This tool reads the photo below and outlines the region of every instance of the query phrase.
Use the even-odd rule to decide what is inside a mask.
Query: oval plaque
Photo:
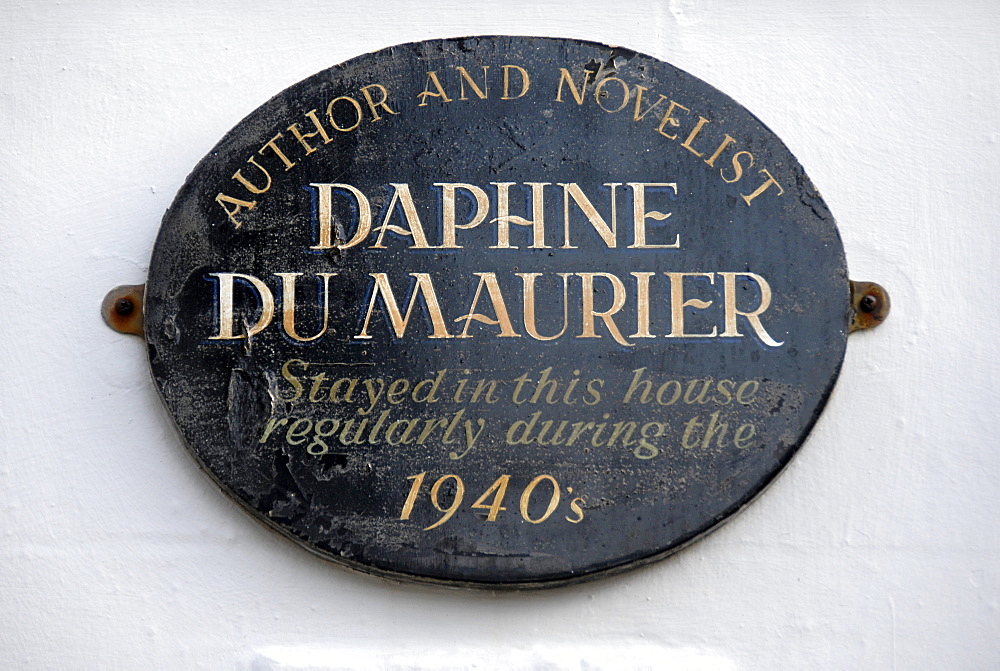
[[[668,555],[717,526],[759,494],[794,456],[818,416],[837,378],[854,309],[842,245],[832,215],[787,147],[752,114],[713,87],[668,64],[624,49],[571,40],[515,37],[480,37],[399,45],[331,68],[285,90],[237,125],[194,170],[163,220],[145,292],[145,333],[154,380],[193,455],[224,490],[262,521],[323,557],[375,574],[488,588],[548,586],[613,572]]]

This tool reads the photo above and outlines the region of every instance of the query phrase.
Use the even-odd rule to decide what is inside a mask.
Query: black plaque
[[[843,248],[831,213],[791,153],[758,119],[728,96],[671,65],[629,50],[573,40],[515,37],[480,37],[404,44],[337,65],[285,90],[238,124],[194,170],[165,217],[151,261],[145,299],[145,330],[153,378],[192,454],[223,489],[259,519],[322,557],[371,573],[489,588],[549,586],[610,573],[665,556],[719,525],[762,491],[794,456],[821,411],[838,375],[853,309]]]

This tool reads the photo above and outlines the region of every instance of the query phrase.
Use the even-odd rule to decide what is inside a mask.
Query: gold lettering
[[[766,344],[773,347],[781,346],[784,342],[777,342],[765,330],[758,316],[768,309],[772,296],[771,288],[767,282],[762,276],[748,272],[721,272],[717,274],[723,276],[725,329],[721,337],[742,337],[743,334],[739,333],[737,325],[737,315],[745,317],[758,337]],[[736,276],[747,277],[757,283],[761,293],[761,299],[757,308],[750,312],[739,311],[736,307]]]
[[[448,426],[448,419],[429,419],[425,421],[425,425],[420,434],[417,440],[417,444],[422,444],[433,434],[435,430],[440,428],[442,429]]]
[[[592,78],[592,74],[589,70],[584,70],[584,78],[580,89],[578,90],[569,71],[565,68],[560,68],[560,78],[557,91],[556,101],[563,102],[562,97],[563,84],[567,83],[571,94],[576,101],[578,105],[583,105],[587,87]]]
[[[623,338],[612,316],[621,310],[625,303],[625,288],[620,279],[611,273],[597,272],[599,273],[575,273],[582,279],[582,333],[577,338],[593,338],[600,337],[595,332],[595,317],[600,317],[616,342],[626,346],[635,346]],[[604,312],[599,312],[594,309],[594,277],[601,277],[608,280],[611,284],[613,289],[613,299],[612,306]]]
[[[417,280],[412,291],[405,316],[400,311],[387,277],[386,273],[370,273],[375,282],[361,333],[354,339],[371,339],[368,330],[372,312],[380,295],[397,338],[403,338],[418,295],[422,295],[432,323],[433,331],[429,338],[449,338],[454,337],[448,333],[438,299],[428,273],[408,273]]]
[[[507,100],[516,99],[524,96],[528,91],[530,87],[530,78],[528,72],[522,67],[515,65],[503,65],[503,94],[502,99]],[[510,90],[509,86],[510,82],[509,74],[511,70],[517,71],[520,75],[522,87],[520,94],[513,96],[509,95]]]
[[[678,135],[669,135],[663,130],[668,124],[675,128],[680,125],[679,121],[672,116],[675,109],[679,108],[689,113],[690,111],[688,108],[672,100],[671,100],[667,110],[661,118],[660,122],[657,128],[657,132],[669,139],[676,139]]]
[[[405,478],[408,480],[413,480],[413,485],[410,486],[410,493],[406,495],[406,501],[403,505],[403,510],[399,515],[399,519],[404,520],[410,519],[410,515],[413,511],[413,505],[417,500],[417,496],[420,492],[420,487],[424,482],[424,476],[427,475],[427,470],[422,473]]]
[[[359,408],[358,414],[365,415],[370,414],[374,409],[385,390],[385,384],[382,378],[367,379],[363,382],[368,398],[368,407],[363,409]]]
[[[385,247],[382,243],[386,230],[402,236],[411,237],[413,241],[412,248],[421,249],[429,248],[409,187],[408,183],[390,184],[394,189],[393,196],[385,211],[385,215],[382,224],[375,229],[379,231],[378,238],[372,248],[384,249]],[[405,229],[388,223],[395,211],[397,202],[401,204],[404,217],[409,228]]]
[[[646,439],[650,438],[656,438],[661,437],[666,433],[667,425],[660,422],[649,422],[641,426],[639,444],[633,451],[634,456],[644,460],[656,457],[660,453],[660,449]]]
[[[533,440],[530,436],[539,417],[542,412],[535,412],[530,416],[530,420],[517,420],[510,425],[506,434],[506,442],[509,444],[530,444]],[[521,432],[520,437],[514,438],[517,431]]]
[[[313,377],[313,383],[308,398],[311,403],[316,403],[320,401],[319,394],[322,388],[322,384],[326,381],[327,376],[325,372],[321,372]]]
[[[500,399],[496,394],[498,386],[498,382],[494,380],[479,380],[476,385],[469,402],[472,403],[478,403],[481,399],[489,404],[496,404]]]
[[[586,432],[593,429],[595,425],[594,422],[575,422],[572,424],[573,429],[566,442],[566,446],[572,446],[576,441],[579,438]]]
[[[259,164],[257,162],[255,157],[251,157],[246,161],[259,169],[263,174],[267,181],[263,187],[257,187],[244,177],[241,170],[237,170],[234,174],[232,178],[238,181],[249,191],[254,194],[261,194],[267,192],[271,186],[272,180],[268,171]]]
[[[237,229],[243,224],[234,217],[241,212],[244,208],[249,211],[257,205],[257,201],[248,201],[235,198],[227,195],[220,192],[215,198],[216,202],[220,204],[226,213],[229,219]],[[233,210],[226,206],[227,203],[234,205]]]
[[[282,278],[282,304],[283,326],[286,333],[296,341],[307,342],[315,340],[322,336],[327,331],[328,325],[329,299],[329,279],[339,273],[317,273],[323,280],[323,326],[316,335],[306,338],[299,336],[296,332],[294,324],[295,306],[295,278],[304,273],[275,273],[275,275]]]
[[[687,449],[691,449],[698,446],[697,436],[695,434],[697,429],[705,425],[699,421],[699,416],[695,415],[688,420],[685,424],[685,429],[681,441],[682,448]],[[694,438],[694,442],[690,442],[688,438]]]
[[[331,385],[328,396],[330,401],[334,403],[338,403],[343,402],[348,403],[353,402],[353,394],[357,387],[359,382],[358,378],[339,378]],[[341,389],[346,385],[346,390]]]
[[[296,164],[288,159],[288,158],[276,144],[277,140],[283,137],[283,133],[278,133],[259,150],[258,154],[263,155],[264,149],[271,149],[274,154],[280,159],[285,166],[285,171],[289,170],[296,165]]]
[[[681,146],[688,150],[696,156],[699,157],[703,156],[703,153],[696,151],[691,145],[691,144],[701,131],[701,129],[710,121],[704,117],[699,116],[699,121]]]
[[[214,340],[229,340],[249,338],[265,329],[273,318],[275,306],[273,296],[271,292],[263,281],[251,275],[238,273],[209,273],[209,276],[218,278],[219,334],[208,338]],[[261,315],[253,326],[245,322],[246,334],[234,335],[234,322],[233,287],[235,278],[249,283],[256,292],[261,305]]]
[[[468,313],[454,320],[456,322],[465,322],[464,328],[458,337],[463,338],[473,337],[467,333],[472,320],[489,325],[499,325],[501,330],[497,337],[521,337],[514,329],[509,318],[506,306],[494,272],[486,272],[484,273],[472,273],[481,278]],[[484,284],[486,286],[496,319],[475,312]]]
[[[367,418],[361,420],[358,425],[352,437],[349,433],[356,422],[354,418],[346,420],[340,434],[339,439],[340,443],[345,446],[350,445],[361,445],[364,441],[364,432],[367,427],[368,422]]]
[[[727,134],[726,134],[725,138],[715,151],[705,163],[711,167],[714,167],[715,162],[721,155],[728,146],[736,142],[734,138]]]
[[[434,186],[442,187],[442,243],[440,248],[451,249],[461,249],[456,240],[456,229],[468,230],[476,227],[484,220],[488,213],[489,207],[489,200],[484,190],[474,185],[462,183],[435,183]],[[456,192],[459,188],[469,192],[476,201],[476,210],[471,220],[466,224],[456,224]]]
[[[718,382],[716,386],[718,391],[722,394],[721,400],[719,396],[715,396],[713,400],[719,405],[728,405],[732,400],[732,389],[735,382],[727,379],[723,379]]]
[[[633,244],[628,248],[657,249],[676,249],[680,247],[679,232],[675,237],[674,242],[668,245],[652,245],[646,243],[646,219],[652,219],[659,221],[663,221],[670,217],[673,213],[663,213],[655,210],[647,212],[645,202],[645,187],[664,187],[672,189],[675,195],[677,194],[677,183],[627,183],[633,192],[633,221],[634,239]]]
[[[290,445],[298,445],[304,442],[306,438],[312,429],[313,423],[311,419],[303,418],[298,419],[289,426],[286,433],[286,442]]]
[[[684,308],[689,306],[698,309],[704,309],[712,306],[712,301],[704,301],[697,299],[684,300],[683,278],[690,276],[698,276],[707,277],[714,286],[714,275],[709,273],[666,272],[670,280],[671,324],[671,332],[665,337],[676,338],[699,337],[717,337],[717,327],[713,326],[712,332],[707,334],[696,334],[686,333],[684,329]]]
[[[340,426],[340,420],[332,418],[325,418],[320,420],[314,425],[313,440],[306,448],[309,454],[318,455],[329,453],[329,446],[323,438],[327,438],[335,435]],[[330,428],[324,430],[324,426],[329,426]]]
[[[537,331],[535,303],[535,280],[542,273],[515,273],[522,279],[523,289],[523,320],[526,332],[533,338],[542,341],[554,340],[564,334],[568,325],[568,279],[572,273],[556,273],[562,278],[563,290],[563,324],[561,330],[553,336],[543,336]]]
[[[754,166],[754,157],[750,152],[745,150],[735,153],[731,160],[734,172],[734,177],[731,179],[727,179],[723,173],[724,169],[720,168],[719,174],[726,183],[733,183],[739,181],[743,175],[744,167],[739,160],[741,156],[745,155],[749,157],[749,164],[747,168]]]
[[[501,504],[506,492],[510,476],[505,474],[499,477],[482,495],[471,507],[475,509],[483,509],[489,511],[485,521],[491,522],[496,521],[499,511],[507,510]],[[490,494],[495,494],[491,505],[486,505],[486,501]]]
[[[442,380],[448,371],[448,368],[437,371],[437,376],[433,379],[428,378],[415,384],[410,398],[416,403],[437,403],[439,399],[437,395]],[[428,387],[428,391],[422,392],[424,387]],[[422,397],[418,397],[419,393],[424,393]]]
[[[520,500],[520,511],[523,519],[528,522],[534,524],[539,524],[549,517],[557,507],[560,500],[560,488],[557,482],[551,475],[543,474],[534,478],[523,491]],[[538,519],[530,518],[528,510],[531,497],[535,487],[544,479],[549,480],[553,488],[553,492],[548,505],[545,511]]]
[[[756,380],[748,380],[740,385],[736,393],[736,400],[741,404],[746,405],[750,404],[760,385]],[[747,393],[743,394],[745,390]]]
[[[385,435],[385,440],[389,445],[408,444],[413,442],[411,436],[419,424],[422,420],[418,418],[413,419],[402,419],[394,421],[387,429]],[[395,431],[402,426],[406,427],[397,440],[395,437]]]
[[[561,445],[563,432],[569,424],[568,420],[561,420],[553,435],[549,440],[544,440],[554,424],[554,420],[547,420],[543,422],[538,434],[534,440],[537,444],[545,446],[550,445]]]
[[[325,145],[333,140],[327,133],[316,114],[317,110],[313,109],[305,115],[313,122],[316,131],[309,133],[302,133],[299,129],[299,123],[294,123],[287,128],[305,149],[307,155],[312,153],[317,150],[307,142],[307,139],[320,135]]]
[[[354,246],[366,239],[371,229],[372,219],[371,208],[368,200],[362,192],[352,185],[340,183],[311,183],[310,186],[316,188],[318,193],[317,212],[317,226],[319,239],[316,245],[309,248],[316,250],[329,249],[334,246],[334,238],[332,212],[332,194],[334,189],[346,191],[354,197],[357,205],[358,223],[353,237],[347,242],[342,244],[338,242],[335,246],[339,249],[346,249]]]
[[[711,399],[706,396],[712,385],[712,378],[703,378],[689,381],[684,394],[684,403],[689,405],[696,403],[703,405],[709,403]],[[696,389],[699,382],[701,385],[701,390],[696,397],[692,395]]]
[[[653,386],[651,381],[641,379],[646,369],[644,366],[633,371],[634,375],[622,402],[627,405],[632,399],[634,393],[640,388],[640,384],[643,385],[638,401],[644,404],[648,402],[648,398]]]
[[[636,333],[630,336],[632,338],[655,338],[656,336],[650,333],[650,319],[649,312],[650,308],[649,287],[650,278],[656,273],[650,272],[633,272],[629,273],[636,278],[637,288],[637,296],[636,300],[637,308],[637,326]]]
[[[578,497],[571,500],[569,505],[571,510],[578,517],[572,518],[566,515],[564,519],[568,522],[575,524],[581,522],[584,518],[584,511],[581,505],[586,503],[585,499]]]
[[[578,401],[575,399],[571,400],[574,389],[580,380],[578,378],[574,377],[567,386],[563,396],[562,402],[567,405],[575,405]],[[579,376],[581,372],[578,368],[572,372],[574,376]]]
[[[400,378],[395,380],[390,384],[386,393],[386,399],[388,403],[395,405],[402,403],[405,399],[409,390],[410,384],[408,380],[404,378]]]
[[[638,85],[636,87],[636,96],[633,121],[637,122],[642,120],[647,114],[655,108],[663,101],[667,99],[667,97],[660,94],[658,100],[648,107],[645,111],[641,111],[643,93],[648,88]]]
[[[262,435],[258,442],[264,445],[274,430],[288,423],[289,419],[287,418],[271,418],[268,422]]]
[[[441,102],[447,103],[453,100],[447,96],[437,76],[436,71],[427,71],[427,81],[423,92],[416,96],[422,101],[417,106],[427,106],[427,97],[434,97],[439,98]],[[437,93],[429,91],[431,84],[436,89]]]
[[[709,422],[705,429],[705,432],[701,444],[702,449],[708,449],[713,436],[716,436],[716,447],[723,448],[727,446],[726,435],[728,431],[728,423],[719,421],[720,411],[717,410],[709,415]]]
[[[509,214],[509,188],[516,184],[511,182],[489,183],[497,188],[497,217],[489,223],[497,223],[497,244],[490,247],[494,249],[509,249],[518,247],[510,245],[509,232],[509,224],[533,227],[533,241],[529,248],[536,249],[551,248],[545,245],[544,234],[544,187],[551,183],[525,182],[532,190],[532,205],[533,219],[529,220],[522,217]]]
[[[668,380],[659,387],[656,392],[655,399],[658,405],[668,406],[672,405],[678,401],[682,392],[682,385],[676,380]],[[669,390],[673,390],[672,396],[668,400],[664,401],[664,395]]]
[[[464,67],[460,66],[455,66],[460,76],[460,100],[467,100],[465,93],[465,83],[469,84],[475,94],[481,99],[486,99],[488,96],[488,72],[489,66],[482,66],[483,73],[484,77],[482,90],[475,82]]]
[[[281,397],[285,401],[295,401],[303,395],[304,388],[301,382],[290,370],[291,365],[296,364],[300,366],[305,370],[308,368],[309,364],[302,360],[298,359],[290,359],[283,364],[281,370],[282,377],[291,385],[295,393],[291,398]]]
[[[740,426],[735,433],[733,441],[735,447],[742,450],[748,447],[750,442],[756,433],[755,425],[751,423],[747,423]]]
[[[619,421],[613,424],[613,428],[612,433],[607,442],[607,447],[613,447],[618,440],[621,439],[621,444],[626,447],[630,445],[635,441],[632,437],[635,430],[638,426],[636,422],[632,421],[624,422]]]
[[[606,183],[602,186],[611,188],[611,225],[609,226],[580,188],[577,183],[557,183],[563,188],[564,216],[564,242],[563,249],[575,249],[576,247],[570,244],[570,199],[572,199],[580,209],[608,248],[616,248],[617,220],[616,189],[622,183]]]
[[[360,124],[362,120],[362,109],[360,103],[354,99],[348,96],[340,96],[330,101],[326,111],[327,117],[332,127],[339,132],[348,132],[357,128]],[[355,109],[355,118],[353,123],[348,126],[340,126],[334,117],[333,109],[335,104],[340,101],[346,101]]]
[[[529,402],[535,405],[545,394],[545,402],[551,405],[558,402],[557,395],[559,383],[549,378],[553,367],[550,366],[542,371],[536,383],[534,392],[531,396]]]
[[[373,122],[381,119],[378,112],[379,106],[388,114],[394,115],[399,113],[392,110],[387,104],[388,93],[385,87],[379,84],[372,84],[359,88],[365,98],[373,118]],[[375,89],[380,93],[380,99],[376,101],[368,90]]]
[[[762,169],[758,172],[765,174],[768,179],[759,187],[755,191],[748,195],[740,195],[749,207],[751,201],[766,191],[772,185],[777,186],[779,190],[778,195],[783,195],[784,191],[780,184],[776,180],[766,169]]]
[[[602,109],[609,113],[615,113],[620,111],[626,107],[630,99],[630,91],[628,86],[621,78],[613,77],[606,77],[598,82],[594,90],[594,96],[596,104]],[[613,109],[609,109],[602,104],[602,100],[610,97],[610,94],[604,92],[604,87],[610,82],[617,82],[621,85],[622,91],[622,101],[620,105]]]

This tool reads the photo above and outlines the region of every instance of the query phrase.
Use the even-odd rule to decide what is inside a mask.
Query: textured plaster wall
[[[141,668],[286,669],[338,667],[794,669],[799,668],[887,669],[995,668],[1000,661],[1000,431],[997,292],[1000,6],[993,2],[860,1],[652,2],[293,2],[2,2],[0,6],[0,310],[0,665],[4,668]],[[97,315],[101,297],[115,284],[143,281],[159,219],[188,172],[224,132],[271,95],[314,72],[358,54],[405,41],[480,32],[578,37],[629,46],[668,61],[728,92],[761,117],[796,153],[839,220],[853,278],[879,280],[893,293],[893,317],[876,332],[852,336],[841,380],[810,440],[781,479],[741,517],[687,551],[653,566],[591,584],[532,594],[472,593],[393,584],[325,564],[255,522],[223,496],[187,455],[153,389],[140,340],[110,332]]]

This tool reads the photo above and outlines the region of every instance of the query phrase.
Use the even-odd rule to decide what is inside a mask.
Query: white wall
[[[241,668],[372,667],[719,668],[995,668],[1000,659],[1000,449],[997,280],[1000,149],[1000,6],[993,2],[867,1],[560,2],[431,0],[421,3],[299,0],[293,3],[133,2],[4,2],[0,2],[0,429],[0,666],[7,668]],[[883,328],[851,337],[842,378],[815,431],[786,474],[745,514],[675,558],[618,577],[543,593],[495,594],[393,584],[326,564],[253,521],[216,489],[185,451],[152,387],[141,340],[112,333],[99,318],[100,298],[115,284],[143,282],[159,219],[188,172],[224,132],[275,92],[333,63],[398,42],[483,32],[563,36],[622,44],[673,63],[732,95],[765,121],[800,159],[839,221],[853,278],[879,280],[893,295],[893,314]]]

